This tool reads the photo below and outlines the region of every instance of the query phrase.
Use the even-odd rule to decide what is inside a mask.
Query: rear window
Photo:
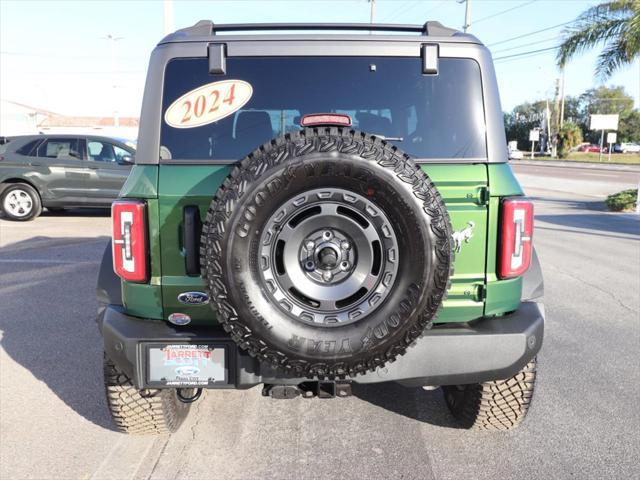
[[[167,64],[163,96],[163,117],[161,133],[161,157],[188,160],[223,160],[240,159],[263,143],[276,136],[299,129],[300,117],[306,114],[334,112],[350,114],[355,128],[384,137],[414,157],[427,159],[468,158],[486,158],[485,126],[480,71],[477,63],[469,59],[440,59],[438,75],[422,75],[422,59],[405,57],[236,57],[227,59],[227,75],[209,75],[207,58],[174,59]],[[189,92],[210,83],[225,80],[241,80],[251,85],[252,94],[242,108],[215,122],[189,128],[177,128],[168,124],[164,116],[168,107]],[[185,116],[205,109],[205,105],[185,105]]]

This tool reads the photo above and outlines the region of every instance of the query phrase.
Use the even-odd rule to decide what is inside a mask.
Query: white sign
[[[167,108],[164,118],[166,123],[175,128],[193,128],[209,124],[231,115],[247,103],[252,96],[253,90],[250,84],[241,80],[224,80],[199,87],[186,93],[176,100]]]
[[[607,143],[611,144],[616,143],[617,139],[617,133],[615,132],[611,132],[607,133]]]
[[[610,114],[604,115],[598,114],[594,114],[590,116],[590,130],[617,130],[618,126],[619,114]]]
[[[529,141],[535,142],[539,141],[540,132],[539,131],[534,129],[535,130],[530,130],[529,137]]]

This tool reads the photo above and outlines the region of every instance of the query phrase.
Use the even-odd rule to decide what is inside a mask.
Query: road
[[[536,392],[530,415],[520,429],[506,433],[481,433],[458,430],[447,412],[440,391],[429,392],[396,385],[357,387],[353,398],[276,400],[261,398],[260,390],[209,392],[193,408],[192,414],[178,434],[153,438],[125,436],[114,431],[102,396],[100,339],[95,323],[94,284],[100,255],[109,235],[108,212],[71,212],[54,216],[48,213],[33,222],[21,224],[0,220],[0,328],[2,332],[0,355],[0,479],[80,478],[84,479],[289,478],[451,479],[468,478],[639,478],[640,415],[637,403],[640,393],[640,222],[635,215],[607,213],[602,208],[602,196],[637,183],[638,174],[587,171],[563,168],[519,166],[515,169],[536,205],[535,241],[545,273],[547,323]]]

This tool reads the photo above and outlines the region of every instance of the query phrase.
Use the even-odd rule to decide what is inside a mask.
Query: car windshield
[[[225,160],[241,158],[271,138],[300,129],[299,122],[303,115],[313,113],[347,113],[352,119],[354,128],[384,137],[412,156],[427,159],[469,158],[486,159],[485,125],[480,72],[477,62],[469,59],[440,58],[438,75],[423,75],[421,58],[401,57],[232,57],[227,59],[226,75],[212,75],[208,73],[208,60],[204,58],[184,58],[171,60],[166,68],[163,96],[163,117],[161,135],[161,158],[179,160]],[[193,125],[194,116],[206,117],[220,106],[224,111],[224,102],[234,102],[234,92],[219,93],[203,90],[193,93],[197,88],[226,80],[249,84],[247,102],[216,121]],[[169,124],[167,110],[170,106],[177,123]]]

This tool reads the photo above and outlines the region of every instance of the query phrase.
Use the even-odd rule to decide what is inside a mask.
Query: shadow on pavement
[[[365,385],[356,383],[352,387],[353,395],[360,399],[394,413],[422,422],[437,426],[457,429],[461,428],[449,411],[444,401],[442,390],[426,391],[419,387],[406,387],[397,383],[389,382],[389,383]]]
[[[34,259],[28,250],[31,239],[9,245],[7,250],[0,250],[0,327],[2,338],[0,345],[10,357],[48,387],[59,399],[84,418],[106,429],[115,430],[106,407],[102,377],[102,343],[95,320],[97,307],[95,296],[95,286],[101,256],[109,238],[104,237],[51,239],[56,248],[54,253],[43,259]],[[11,368],[5,365],[4,385],[11,385]],[[38,237],[38,254],[46,252],[46,245],[42,244],[43,237]],[[62,240],[66,241],[67,247],[61,245]]]
[[[56,210],[52,211],[45,208],[40,216],[47,217],[110,217],[110,208],[73,208],[60,210]]]
[[[596,232],[577,232],[582,233],[600,235],[597,232],[602,232],[623,234],[640,236],[640,220],[624,214],[602,213],[585,213],[583,214],[550,214],[536,215],[536,221],[557,225],[588,230],[595,230]]]
[[[603,200],[580,200],[558,197],[557,198],[551,197],[527,196],[527,198],[532,200],[537,204],[556,204],[563,208],[569,208],[579,210],[598,211],[607,212],[608,210]]]

